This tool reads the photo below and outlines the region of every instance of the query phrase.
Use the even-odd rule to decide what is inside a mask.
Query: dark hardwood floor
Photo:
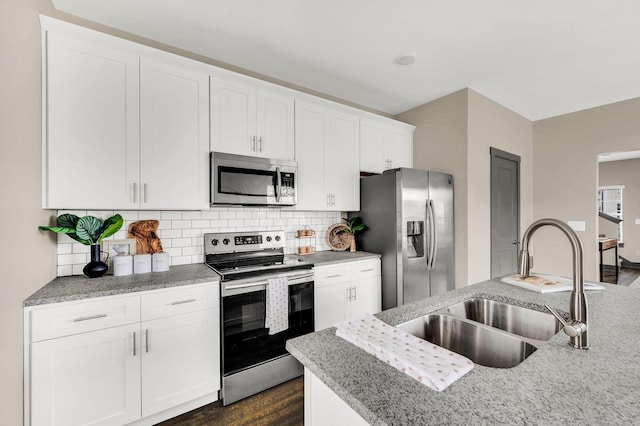
[[[219,401],[197,409],[161,423],[157,426],[239,426],[243,425],[262,426],[294,426],[303,425],[304,410],[303,405],[303,395],[304,387],[303,376],[295,379],[225,407],[223,407]]]
[[[640,276],[640,269],[628,268],[624,268],[620,267],[619,270],[619,275],[617,284],[627,286],[629,285]],[[605,268],[605,275],[603,278],[603,282],[607,283],[611,283],[615,284],[615,277],[613,269],[613,266],[609,268]]]

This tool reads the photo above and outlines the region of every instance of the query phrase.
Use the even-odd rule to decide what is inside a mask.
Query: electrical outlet
[[[568,221],[567,224],[575,231],[585,231],[586,227],[586,222],[584,221]]]

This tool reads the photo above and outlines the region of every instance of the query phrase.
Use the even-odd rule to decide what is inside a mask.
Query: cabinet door
[[[367,313],[374,314],[381,311],[381,285],[380,276],[351,281],[351,302],[349,305],[350,310],[348,313],[348,318],[353,318],[361,316]]]
[[[212,151],[255,156],[257,147],[256,132],[256,88],[254,84],[238,80],[221,78],[211,76],[211,147]]]
[[[196,312],[143,322],[141,327],[142,349],[142,416],[144,417],[209,394],[218,391],[220,387],[219,310],[215,308]]]
[[[358,211],[360,207],[359,159],[360,147],[360,136],[359,119],[357,115],[337,111],[333,111],[331,115],[331,136],[328,146],[327,160],[325,164],[325,179],[328,191],[332,196],[330,205],[327,209],[341,211]]]
[[[126,424],[140,418],[140,364],[139,323],[34,343],[31,346],[31,424],[35,426],[40,425],[119,425]]]
[[[257,89],[257,122],[256,126],[257,130],[257,155],[268,158],[290,160],[294,160],[294,98],[290,95],[270,90]]]
[[[208,106],[208,75],[149,60],[143,59],[141,63],[141,175],[140,196],[142,208],[165,209],[201,209],[208,208],[209,163]]]
[[[314,307],[315,329],[317,331],[330,327],[345,319],[348,300],[348,283],[343,283],[334,285],[321,287],[316,287],[314,291]]]
[[[405,128],[389,126],[387,133],[386,146],[387,157],[390,161],[390,168],[394,168],[405,167],[409,168],[413,167],[413,132],[410,130]]]
[[[382,173],[387,167],[387,161],[385,143],[385,124],[371,119],[362,118],[361,123],[360,156],[360,170],[372,173]]]
[[[295,129],[295,142],[296,160],[298,164],[298,175],[297,210],[327,210],[329,195],[325,189],[325,145],[329,139],[330,133],[330,114],[329,110],[319,105],[305,102],[297,101],[295,108],[295,118],[296,122]]]
[[[48,32],[47,36],[46,93],[46,149],[43,162],[44,170],[43,207],[48,208],[116,209],[123,208],[136,208],[138,201],[134,190],[139,178],[139,62],[136,56]]]

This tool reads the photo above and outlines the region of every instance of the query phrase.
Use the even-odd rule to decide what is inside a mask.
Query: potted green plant
[[[346,228],[342,231],[349,234],[353,237],[351,239],[350,250],[351,252],[355,252],[356,248],[355,235],[366,228],[366,224],[362,223],[361,218],[356,216],[348,219],[344,219]]]
[[[100,260],[100,244],[106,238],[116,233],[123,226],[123,218],[118,213],[108,218],[103,221],[93,216],[85,216],[81,218],[72,214],[63,214],[57,217],[56,226],[39,226],[39,229],[64,234],[84,245],[91,245],[91,261],[84,267],[83,272],[90,278],[101,277],[107,270],[107,265]]]

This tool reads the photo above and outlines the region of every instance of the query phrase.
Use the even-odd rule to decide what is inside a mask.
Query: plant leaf
[[[366,226],[365,224],[361,223],[362,224],[355,225],[352,229],[353,233],[355,234],[357,232],[364,230]]]
[[[102,225],[97,242],[99,244],[106,238],[110,237],[118,231],[122,226],[124,221],[121,215],[117,214],[113,216],[106,219]]]
[[[64,215],[60,215],[57,219],[57,226],[60,227],[70,228],[74,230],[75,233],[75,231],[79,217],[75,215],[71,214],[62,214]]]
[[[75,229],[57,226],[53,227],[43,226],[39,226],[39,229],[53,232],[58,233],[67,234],[71,233],[75,233]]]
[[[84,216],[78,220],[76,227],[76,233],[79,238],[89,241],[90,244],[95,244],[98,239],[100,230],[102,226],[102,222],[98,218],[91,216]]]

